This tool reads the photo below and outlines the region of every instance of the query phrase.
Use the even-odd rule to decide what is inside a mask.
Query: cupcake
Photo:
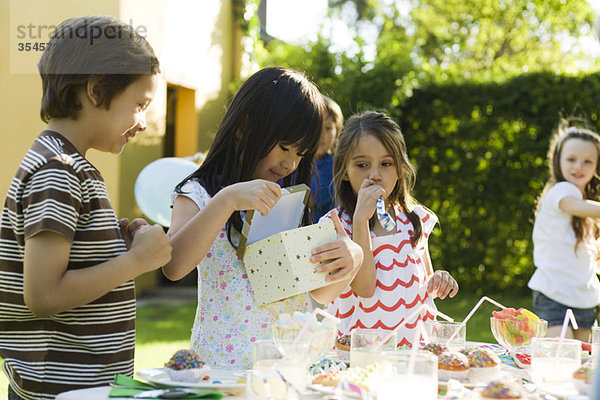
[[[578,390],[579,394],[586,395],[590,394],[591,385],[591,381],[592,369],[590,364],[586,363],[586,364],[576,370],[573,374],[572,380],[576,389]]]
[[[194,351],[187,349],[182,349],[173,354],[167,363],[164,364],[164,368],[171,379],[175,381],[184,382],[195,382],[201,380],[205,372],[209,368],[205,367],[205,363]]]
[[[443,353],[449,351],[448,347],[446,345],[439,343],[429,343],[422,347],[422,350],[428,351],[432,353],[437,356],[438,356]]]
[[[350,336],[351,335],[347,334],[346,335],[342,335],[337,337],[336,340],[335,345],[337,349],[345,351],[350,351]]]
[[[498,380],[494,380],[489,382],[481,394],[481,397],[487,399],[524,399],[523,391],[519,388],[517,384],[509,382]]]
[[[342,335],[337,337],[335,343],[335,347],[338,358],[343,361],[349,361],[350,357],[350,344],[351,340],[350,338],[350,334],[345,334],[347,335]]]
[[[469,373],[469,362],[466,356],[458,352],[446,352],[438,355],[438,375],[440,380],[445,381],[451,379],[455,379],[461,381],[465,381]]]
[[[473,383],[487,383],[495,379],[497,379],[501,371],[501,362],[498,356],[491,350],[483,348],[475,348],[468,351],[467,356],[470,365],[468,380]]]

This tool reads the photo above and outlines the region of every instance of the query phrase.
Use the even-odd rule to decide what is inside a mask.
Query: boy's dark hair
[[[179,183],[175,190],[180,193],[182,187],[189,179],[196,178],[212,197],[224,187],[237,183],[251,180],[256,166],[278,143],[298,146],[298,151],[304,155],[295,172],[283,179],[283,186],[303,183],[310,186],[314,158],[320,138],[325,109],[323,98],[316,86],[300,73],[293,70],[280,67],[269,67],[256,72],[245,81],[233,98],[216,133],[215,139],[205,159],[199,169]],[[231,228],[241,232],[242,224],[240,213],[236,211],[229,219],[226,226],[229,241],[235,248],[236,244],[231,238]],[[305,212],[302,224],[308,224],[312,218],[309,212]]]
[[[415,249],[423,233],[421,221],[419,217],[413,209],[417,202],[411,195],[416,175],[416,170],[409,160],[405,141],[398,124],[385,113],[377,111],[366,111],[350,117],[339,136],[333,164],[333,182],[336,202],[340,207],[340,212],[346,211],[352,217],[356,208],[357,196],[354,192],[349,181],[344,178],[351,157],[361,137],[365,135],[372,135],[383,145],[393,158],[397,169],[398,181],[388,197],[390,203],[399,205],[413,225],[413,234],[411,238],[411,244]],[[370,229],[373,229],[376,218],[375,214],[369,222]]]
[[[131,26],[113,17],[107,16],[90,16],[64,20],[53,34],[38,64],[38,69],[42,79],[43,94],[40,114],[42,121],[47,122],[52,118],[76,118],[81,106],[77,94],[79,90],[85,88],[89,79],[96,79],[97,97],[99,104],[108,109],[113,98],[127,88],[130,84],[143,75],[155,74],[160,72],[159,62],[148,42]]]

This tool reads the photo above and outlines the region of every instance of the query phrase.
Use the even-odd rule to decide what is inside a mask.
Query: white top
[[[433,300],[426,290],[428,278],[424,261],[427,240],[437,221],[437,216],[418,205],[413,209],[422,222],[423,237],[415,250],[410,241],[413,234],[413,225],[399,206],[395,206],[396,222],[396,234],[377,237],[371,231],[371,236],[376,272],[376,287],[374,295],[367,299],[355,294],[349,285],[328,307],[329,312],[342,320],[338,327],[340,335],[348,334],[355,328],[394,330],[408,317],[424,304],[436,310]],[[434,315],[424,308],[401,328],[397,330],[397,345],[406,346],[412,343],[418,320],[426,321],[434,319]],[[341,214],[342,225],[348,234],[352,236],[352,222],[347,212]],[[323,220],[330,218],[331,212],[321,218]]]
[[[214,367],[246,369],[252,367],[252,356],[253,344],[256,340],[271,338],[271,327],[277,319],[280,313],[287,313],[312,311],[308,294],[304,293],[262,306],[257,306],[254,301],[254,296],[243,261],[236,255],[236,250],[228,240],[224,225],[205,257],[198,265],[198,304],[192,332],[190,348],[200,355],[207,364]],[[191,180],[182,187],[183,194],[173,193],[173,202],[178,194],[188,197],[202,210],[211,199],[206,189],[195,180]],[[232,229],[232,238],[236,243],[239,239],[239,233]]]
[[[559,208],[559,203],[563,198],[571,196],[583,200],[583,195],[577,186],[569,182],[564,181],[558,183],[551,187],[541,200],[540,208],[536,217],[533,230],[534,260],[536,270],[528,284],[529,288],[540,292],[555,301],[570,307],[581,308],[593,308],[600,302],[600,283],[596,274],[598,252],[590,242],[581,241],[575,251],[576,237],[571,225],[571,214],[566,213]]]

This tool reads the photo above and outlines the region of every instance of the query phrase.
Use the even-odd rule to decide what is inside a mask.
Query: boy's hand
[[[137,226],[133,226],[131,236],[132,236],[131,251],[137,259],[138,267],[142,273],[154,270],[161,267],[170,261],[172,249],[169,238],[161,225],[148,225],[148,223]]]
[[[140,227],[144,225],[148,225],[147,221],[141,218],[135,218],[130,224],[128,218],[123,218],[118,221],[122,237],[124,239],[127,249],[130,250],[133,238],[135,233]]]
[[[459,287],[455,279],[446,271],[436,270],[429,280],[427,287],[427,292],[434,298],[438,297],[443,300],[448,294],[450,298],[454,297],[458,291]]]
[[[336,209],[331,215],[337,234],[336,240],[317,247],[313,249],[310,261],[315,263],[332,260],[316,267],[317,273],[328,272],[335,272],[326,278],[327,281],[336,280],[349,275],[353,278],[363,261],[363,252],[361,247],[350,239],[343,228]]]

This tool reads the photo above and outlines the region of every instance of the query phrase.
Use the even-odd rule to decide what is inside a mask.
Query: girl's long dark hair
[[[550,177],[542,193],[537,201],[536,212],[536,216],[539,210],[541,199],[551,187],[555,184],[566,180],[561,170],[560,161],[563,148],[566,141],[570,139],[580,139],[591,143],[595,146],[598,156],[597,160],[596,173],[588,183],[585,188],[584,199],[598,201],[600,201],[600,136],[589,128],[587,123],[580,118],[570,117],[572,118],[562,118],[556,126],[550,145],[548,155],[550,171]],[[589,235],[597,239],[600,235],[600,226],[594,219],[575,216],[571,216],[571,225],[575,233],[576,239],[576,247]]]
[[[300,73],[293,70],[280,67],[269,67],[256,72],[244,82],[233,98],[216,133],[215,139],[205,159],[200,167],[176,186],[175,191],[182,194],[182,187],[189,179],[197,179],[212,197],[224,187],[240,182],[251,180],[257,164],[262,159],[278,144],[298,146],[298,150],[304,154],[295,172],[283,179],[283,186],[303,183],[310,187],[314,156],[318,146],[325,109],[322,97],[316,86]],[[231,233],[232,229],[241,232],[242,220],[238,210],[231,215],[226,224],[228,238],[233,247],[238,245],[232,241]],[[309,209],[304,213],[303,224],[309,224],[312,217]]]
[[[419,217],[413,210],[416,201],[411,194],[415,181],[416,169],[409,161],[405,142],[399,126],[389,117],[384,113],[376,111],[367,111],[360,114],[352,116],[345,124],[342,132],[339,136],[336,151],[334,156],[333,175],[336,202],[340,207],[340,213],[346,211],[352,219],[356,205],[357,197],[348,181],[344,179],[347,166],[360,138],[364,135],[372,135],[380,141],[393,158],[397,168],[398,180],[396,185],[388,197],[390,204],[399,204],[414,227],[414,233],[411,239],[411,243],[414,248],[421,238],[423,233],[421,221]],[[369,222],[371,230],[377,216],[373,216]]]

